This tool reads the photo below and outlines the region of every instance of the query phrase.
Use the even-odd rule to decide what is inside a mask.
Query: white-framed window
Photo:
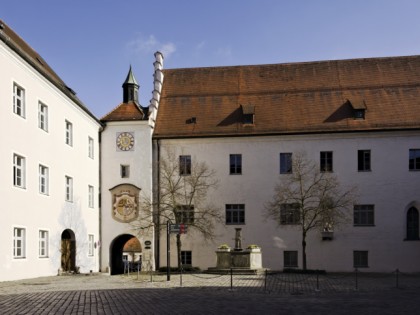
[[[89,234],[88,237],[88,255],[90,256],[94,256],[94,236],[93,234]]]
[[[93,138],[89,137],[88,138],[88,154],[89,158],[94,158],[94,142]]]
[[[25,90],[21,87],[15,83],[13,85],[13,112],[18,115],[24,118],[25,118]]]
[[[288,203],[284,204],[280,204],[280,224],[283,225],[295,225],[300,223],[300,211],[299,204],[295,203]]]
[[[69,176],[65,176],[65,200],[71,202],[73,201],[73,178]]]
[[[226,204],[225,208],[226,212],[226,224],[229,225],[241,224],[245,224],[245,205],[243,204]]]
[[[371,151],[369,150],[358,150],[358,170],[359,172],[366,171],[371,171]]]
[[[368,205],[364,204],[366,205],[354,205],[354,226],[374,226],[374,205],[370,204]]]
[[[323,172],[333,172],[333,152],[331,151],[323,151],[321,152],[320,153],[320,171]]]
[[[48,106],[44,104],[41,102],[39,102],[38,107],[38,127],[43,130],[46,131],[48,131]]]
[[[192,266],[192,251],[181,251],[181,262],[183,266]]]
[[[14,186],[22,188],[25,188],[25,180],[26,165],[25,158],[16,154],[14,154],[13,159],[13,182]]]
[[[40,164],[39,167],[39,193],[48,195],[47,194],[49,193],[49,171],[48,167],[44,166]]]
[[[409,170],[412,171],[416,171],[420,170],[420,149],[409,149]]]
[[[233,175],[241,175],[242,173],[242,155],[240,154],[230,154],[229,157],[229,166],[230,174]]]
[[[27,257],[25,252],[26,250],[25,246],[26,238],[25,232],[26,232],[24,228],[21,228],[15,227],[13,233],[13,257],[16,258],[23,258]]]
[[[176,221],[177,223],[186,224],[190,224],[194,223],[194,206],[192,205],[180,205],[176,207],[176,211],[175,213],[176,217]]]
[[[72,123],[66,120],[65,123],[65,141],[67,145],[72,146],[73,144],[73,127]]]
[[[292,172],[292,153],[280,153],[280,174],[291,174]]]
[[[182,177],[183,176],[191,175],[191,156],[189,155],[180,155],[179,158],[179,173]]]
[[[39,257],[43,258],[48,257],[48,242],[49,240],[48,231],[43,230],[39,230]]]
[[[95,207],[94,206],[94,187],[90,185],[88,187],[88,206],[91,208]]]

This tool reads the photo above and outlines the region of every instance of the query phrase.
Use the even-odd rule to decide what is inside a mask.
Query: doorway
[[[65,272],[76,272],[76,244],[75,235],[73,231],[69,229],[67,229],[62,232],[61,237],[61,269]]]
[[[123,274],[126,266],[129,265],[131,266],[134,263],[139,262],[139,256],[141,260],[141,247],[140,243],[136,237],[132,235],[128,234],[124,234],[117,237],[111,242],[110,249],[110,261],[111,275]],[[124,262],[124,257],[126,259]]]

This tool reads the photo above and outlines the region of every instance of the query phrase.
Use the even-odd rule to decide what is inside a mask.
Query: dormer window
[[[243,124],[247,125],[251,125],[255,123],[254,121],[255,115],[255,106],[253,105],[247,104],[249,105],[241,105],[242,111]]]
[[[365,119],[366,105],[365,101],[363,100],[348,100],[348,101],[351,106],[353,110],[353,117],[354,119],[363,120]]]

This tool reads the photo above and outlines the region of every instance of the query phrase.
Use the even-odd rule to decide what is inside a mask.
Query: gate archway
[[[111,243],[110,248],[110,263],[111,275],[123,274],[124,272],[123,250],[126,243],[134,238],[138,241],[136,237],[132,235],[128,234],[122,234],[114,239]]]

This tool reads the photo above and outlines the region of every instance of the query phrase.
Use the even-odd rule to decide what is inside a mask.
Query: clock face
[[[133,149],[134,143],[134,137],[133,133],[129,132],[122,132],[117,135],[117,141],[116,139],[117,148],[122,151],[129,151]]]

